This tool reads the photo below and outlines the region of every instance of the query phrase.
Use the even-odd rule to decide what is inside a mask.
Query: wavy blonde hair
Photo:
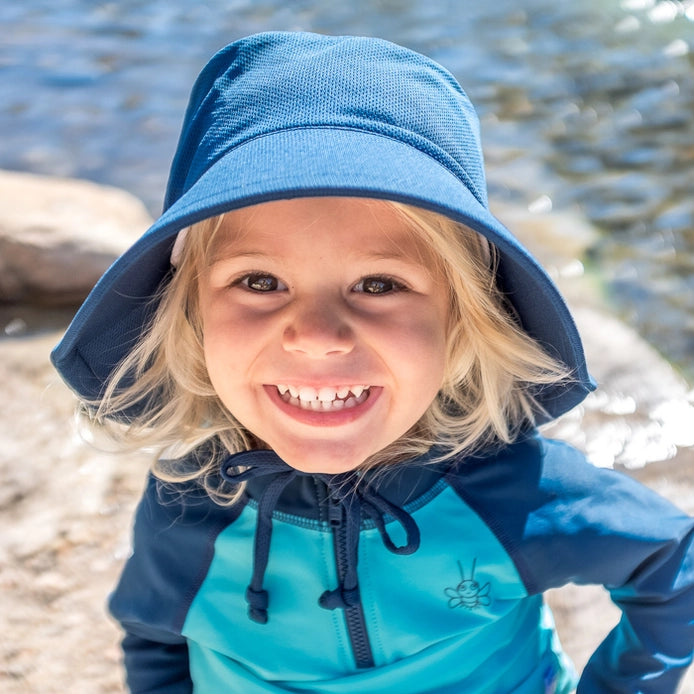
[[[436,445],[442,453],[437,460],[480,452],[484,448],[508,444],[533,423],[542,409],[533,395],[539,388],[567,379],[570,374],[521,329],[511,307],[496,285],[496,251],[479,234],[443,215],[391,201],[422,249],[423,259],[434,275],[445,279],[450,289],[446,374],[441,389],[419,422],[405,435],[363,463],[366,468],[419,455]],[[224,456],[257,446],[253,434],[240,425],[218,398],[207,374],[203,350],[203,332],[198,305],[198,281],[222,240],[219,231],[223,217],[213,217],[194,225],[187,232],[176,270],[158,294],[153,318],[134,349],[112,374],[102,399],[88,408],[92,421],[107,428],[122,443],[156,448],[155,474],[165,481],[176,482],[198,479],[211,495],[228,499],[234,496],[219,489],[218,466]],[[204,455],[184,457],[195,449],[204,450]]]

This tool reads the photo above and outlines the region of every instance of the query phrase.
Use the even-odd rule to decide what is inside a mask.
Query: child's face
[[[265,203],[226,214],[220,230],[221,242],[210,267],[201,278],[199,295],[204,337],[204,353],[209,376],[219,398],[240,423],[291,466],[302,471],[335,473],[350,470],[406,433],[426,411],[441,386],[445,368],[448,293],[444,283],[425,263],[426,253],[395,210],[382,201],[344,198],[306,198]]]

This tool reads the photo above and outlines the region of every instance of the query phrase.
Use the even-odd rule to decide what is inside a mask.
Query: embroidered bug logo
[[[449,608],[463,607],[471,610],[481,606],[489,606],[491,601],[489,595],[490,585],[488,581],[483,587],[474,578],[476,562],[476,557],[473,561],[470,577],[466,578],[461,562],[457,562],[460,572],[461,580],[456,588],[446,588],[445,593],[449,598],[448,604]]]

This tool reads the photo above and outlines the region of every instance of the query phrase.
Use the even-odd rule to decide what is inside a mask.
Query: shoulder
[[[196,481],[173,483],[161,480],[151,473],[135,515],[134,544],[153,542],[158,545],[163,540],[175,538],[178,543],[188,534],[198,535],[202,532],[208,534],[227,525],[237,517],[244,505],[243,500],[231,506],[223,506],[212,499],[200,483]]]
[[[620,585],[651,549],[676,542],[690,530],[691,522],[688,517],[650,489],[623,474],[591,465],[579,451],[564,443],[532,436],[490,456],[460,463],[448,476],[449,483],[459,495],[490,527],[514,561],[528,589],[534,593],[570,581]]]
[[[516,505],[532,508],[558,491],[566,492],[571,487],[592,488],[597,469],[587,461],[582,453],[566,443],[547,439],[539,435],[532,435],[492,453],[456,461],[449,470],[448,479],[452,486],[468,501],[484,505],[486,497],[493,496],[497,502],[507,493],[516,500]]]
[[[227,508],[215,503],[198,483],[172,484],[163,482],[151,474],[135,515],[132,552],[123,570],[117,587],[110,599],[110,608],[113,615],[125,624],[138,623],[179,633],[191,602],[202,584],[214,556],[215,543],[220,533],[237,519],[245,505],[245,499]],[[151,601],[151,595],[157,595],[157,601]]]
[[[604,496],[609,496],[612,490],[626,488],[635,495],[644,487],[632,479],[611,469],[597,467],[588,461],[583,453],[565,442],[554,440],[536,434],[527,437],[491,454],[457,462],[449,473],[449,480],[453,486],[472,501],[477,499],[481,503],[491,494],[498,500],[506,494],[514,500],[514,505],[529,512],[560,497],[566,500],[587,497],[597,500]]]

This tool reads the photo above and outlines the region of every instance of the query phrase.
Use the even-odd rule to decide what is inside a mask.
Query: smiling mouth
[[[293,386],[278,384],[276,387],[282,401],[287,404],[306,410],[321,412],[331,412],[353,408],[365,402],[370,394],[370,386],[357,385],[334,387],[322,387],[318,389],[308,386]]]

